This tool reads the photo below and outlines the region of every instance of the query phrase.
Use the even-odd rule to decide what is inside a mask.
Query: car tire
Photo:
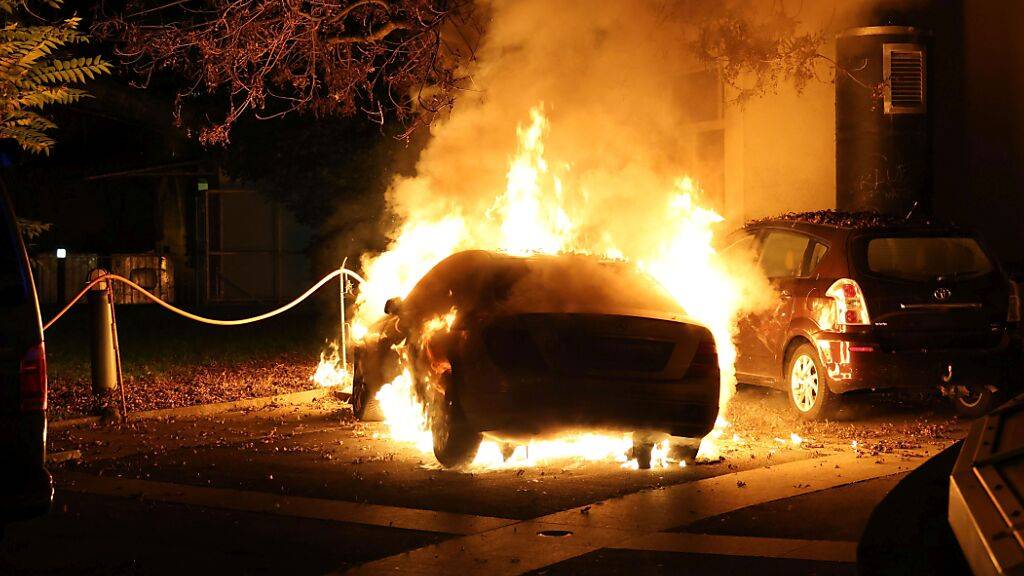
[[[362,360],[357,356],[354,362],[352,392],[349,402],[352,407],[353,413],[358,420],[365,422],[378,422],[384,420],[384,415],[379,401],[375,398],[376,391],[371,390],[365,380]]]
[[[999,394],[993,391],[986,386],[969,387],[969,394],[955,396],[952,401],[954,408],[959,415],[970,418],[978,418],[984,416],[998,406],[1000,402]]]
[[[830,390],[827,374],[816,349],[808,343],[803,343],[791,352],[786,364],[785,380],[790,409],[802,420],[823,420],[832,416],[836,410],[840,398]]]
[[[505,442],[500,445],[501,453],[504,463],[511,459],[515,452],[517,446],[514,444]]]
[[[673,439],[670,445],[670,457],[676,461],[685,462],[694,462],[699,451],[701,440],[700,438],[692,439],[685,439],[680,438]]]
[[[638,469],[650,469],[652,461],[652,454],[654,446],[654,442],[646,440],[640,440],[634,439],[633,446],[631,452],[632,457],[636,459]]]
[[[430,413],[430,425],[435,456],[440,464],[446,468],[458,468],[471,464],[475,458],[482,440],[482,434],[470,427],[451,394],[434,393],[428,402]]]

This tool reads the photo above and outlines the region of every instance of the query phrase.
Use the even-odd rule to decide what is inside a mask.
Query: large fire
[[[661,283],[693,318],[709,327],[715,335],[722,374],[720,410],[724,416],[735,386],[734,370],[735,352],[732,336],[745,292],[734,266],[731,270],[712,246],[716,225],[724,220],[715,212],[700,206],[701,190],[695,181],[681,174],[672,185],[660,190],[644,190],[640,193],[662,198],[658,220],[635,223],[656,241],[644,243],[629,242],[604,229],[597,234],[587,207],[588,191],[565,184],[572,167],[546,158],[544,143],[550,126],[541,105],[529,111],[530,122],[517,128],[518,147],[507,169],[505,190],[495,191],[491,203],[474,213],[471,207],[454,205],[440,217],[410,215],[385,253],[362,262],[367,282],[360,286],[351,334],[358,339],[382,315],[387,299],[406,296],[421,276],[442,259],[459,250],[474,249],[499,250],[514,254],[578,252],[630,260]],[[484,440],[473,467],[487,469],[536,464],[558,458],[572,457],[587,460],[619,460],[626,466],[636,466],[625,457],[633,442],[630,435],[577,434],[567,437],[533,442],[516,447],[510,458],[500,441]],[[431,451],[431,436],[424,408],[415,395],[409,368],[377,393],[392,440],[411,443],[424,452]],[[667,441],[657,444],[651,462],[656,466],[681,465],[669,458]],[[723,417],[713,433],[702,443],[702,455],[714,457],[713,443],[727,424]],[[449,330],[457,312],[454,308],[447,316],[433,320],[428,330]]]

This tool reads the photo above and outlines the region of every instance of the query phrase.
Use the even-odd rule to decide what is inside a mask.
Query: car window
[[[506,297],[510,285],[527,272],[524,261],[516,259],[497,259],[481,251],[466,251],[449,256],[425,274],[410,292],[402,304],[403,316],[419,323],[436,316],[445,314],[453,307],[466,314],[472,314],[476,308],[491,306],[496,301]]]
[[[746,233],[742,233],[724,248],[722,249],[722,253],[729,256],[739,255],[745,253],[753,255],[756,237],[752,234]]]
[[[421,322],[440,314],[444,314],[457,303],[454,292],[463,276],[464,272],[459,271],[456,265],[460,261],[451,258],[444,260],[425,274],[409,293],[402,303],[403,317],[417,322]]]
[[[917,237],[895,236],[870,239],[867,244],[867,263],[870,271],[877,274],[908,280],[933,280],[939,278],[961,279],[980,276],[990,273],[993,269],[993,264],[975,239],[961,236],[921,236]]]
[[[811,252],[807,270],[804,275],[809,275],[813,273],[828,251],[828,247],[821,243],[812,241],[813,246]]]
[[[762,245],[760,264],[768,278],[793,278],[803,275],[805,257],[810,239],[800,234],[780,231],[770,231],[766,235]]]

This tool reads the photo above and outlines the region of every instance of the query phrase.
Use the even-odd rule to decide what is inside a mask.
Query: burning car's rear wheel
[[[695,461],[700,448],[701,438],[689,439],[675,438],[671,442],[669,456],[678,461],[682,461],[691,462]]]
[[[354,362],[352,392],[350,401],[355,417],[361,421],[368,422],[384,421],[384,414],[379,402],[375,397],[376,391],[370,389],[365,380],[363,361],[357,356]]]
[[[630,455],[635,458],[639,469],[651,469],[652,454],[654,446],[654,442],[644,437],[634,437],[632,449]]]
[[[482,434],[469,426],[457,404],[451,394],[434,393],[429,402],[430,414],[430,426],[433,439],[434,455],[443,466],[450,468],[465,466],[473,462],[482,440]]]
[[[790,405],[799,417],[806,420],[817,420],[829,417],[833,412],[838,400],[829,388],[827,375],[822,366],[816,350],[809,344],[802,344],[792,352],[788,361],[786,373]]]

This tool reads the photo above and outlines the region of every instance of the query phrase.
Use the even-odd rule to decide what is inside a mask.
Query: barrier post
[[[105,418],[120,419],[120,415],[114,400],[114,393],[118,385],[118,361],[115,342],[111,282],[104,281],[95,285],[88,293],[88,300],[90,312],[90,342],[92,389],[95,411]],[[106,273],[103,269],[93,269],[88,276],[91,281]]]
[[[347,332],[345,306],[345,297],[347,290],[347,276],[345,272],[347,261],[347,256],[343,261],[340,272],[339,279],[340,293],[339,297],[340,311],[340,344],[343,368],[346,374],[348,373],[347,354]]]
[[[57,301],[58,305],[63,305],[67,302],[66,285],[66,258],[62,258],[59,254],[56,260],[56,271],[57,275],[56,279]]]

